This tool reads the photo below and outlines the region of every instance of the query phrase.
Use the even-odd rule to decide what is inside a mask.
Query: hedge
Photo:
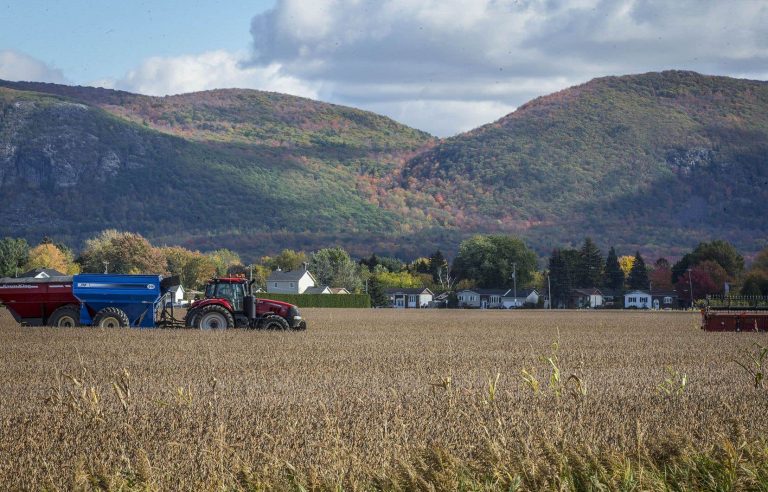
[[[270,299],[287,302],[303,308],[304,307],[343,308],[371,308],[371,300],[369,294],[289,294],[267,293],[258,293],[257,297],[265,299]]]

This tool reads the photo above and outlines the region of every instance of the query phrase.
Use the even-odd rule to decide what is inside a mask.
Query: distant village
[[[155,246],[138,234],[109,230],[87,241],[84,249],[77,254],[65,245],[46,238],[34,247],[19,237],[0,239],[0,277],[69,275],[82,272],[99,273],[152,273],[180,276],[181,286],[173,291],[173,303],[182,306],[202,293],[199,289],[212,277],[239,276],[251,278],[257,296],[288,297],[299,305],[338,307],[370,306],[404,309],[454,308],[499,309],[690,309],[707,296],[740,295],[768,295],[768,248],[758,253],[747,266],[743,256],[730,243],[720,240],[703,242],[673,263],[662,257],[648,264],[639,252],[620,256],[612,246],[606,254],[588,237],[579,248],[555,248],[547,259],[539,257],[520,238],[506,235],[477,235],[463,241],[451,261],[439,250],[428,256],[406,262],[398,258],[375,255],[354,260],[342,247],[325,248],[309,253],[287,249],[274,256],[265,256],[252,263],[243,262],[237,253],[222,249],[204,253],[175,246]],[[325,296],[350,296],[356,303],[335,301]]]

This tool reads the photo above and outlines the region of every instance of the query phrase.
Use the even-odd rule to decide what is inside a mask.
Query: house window
[[[278,287],[278,283],[276,281],[274,284],[275,289],[276,288]]]
[[[663,300],[664,304],[671,304],[672,302],[672,298],[668,296],[663,298],[665,299]]]
[[[290,284],[291,289],[292,288],[294,287],[294,283],[292,281]]]
[[[417,296],[415,295],[409,295],[409,302],[414,303],[417,301]]]
[[[641,303],[646,303],[647,301],[647,297],[641,297],[640,300]]]

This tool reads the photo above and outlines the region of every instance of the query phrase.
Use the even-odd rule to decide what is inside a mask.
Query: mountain
[[[578,242],[589,234],[605,247],[615,244],[626,254],[638,249],[654,254],[674,255],[704,239],[727,238],[747,251],[756,251],[768,242],[768,83],[676,71],[602,78],[532,101],[494,123],[444,141],[410,160],[402,172],[401,185],[410,191],[437,195],[445,210],[457,211],[457,228],[519,232],[543,252],[552,247]]]
[[[435,142],[431,136],[370,112],[279,94],[245,90],[220,90],[158,98],[110,90],[49,84],[0,82],[0,234],[21,235],[37,241],[46,234],[75,244],[109,226],[141,232],[154,240],[205,248],[226,245],[257,255],[285,246],[315,248],[331,242],[360,243],[400,232],[418,219],[386,209],[375,203],[376,186],[420,149]]]
[[[748,254],[768,244],[768,83],[673,71],[597,79],[530,102],[494,123],[443,141],[370,112],[286,95],[248,90],[217,90],[156,98],[112,90],[37,83],[0,83],[0,235],[22,235],[36,241],[46,234],[74,245],[108,227],[137,231],[156,241],[206,249],[230,246],[248,258],[287,247],[307,249],[339,244],[361,255],[373,251],[412,256],[439,246],[450,251],[465,237],[476,232],[518,233],[543,256],[553,247],[579,243],[590,235],[604,248],[615,244],[620,252],[675,256],[702,240],[726,238]]]

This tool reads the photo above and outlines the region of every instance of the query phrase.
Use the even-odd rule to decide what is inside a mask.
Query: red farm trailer
[[[760,296],[708,296],[705,301],[705,306],[702,310],[702,329],[706,331],[753,332],[768,332],[768,298]]]
[[[0,282],[0,301],[10,312],[17,322],[33,326],[47,325],[54,326],[77,326],[79,318],[80,303],[73,293],[72,284],[73,276],[55,276],[44,278],[7,278]]]

